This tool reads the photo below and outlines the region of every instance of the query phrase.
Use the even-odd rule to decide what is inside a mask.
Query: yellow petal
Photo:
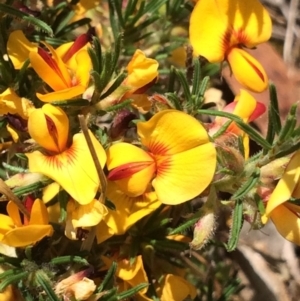
[[[164,301],[182,301],[189,297],[191,297],[191,299],[193,299],[197,296],[196,288],[184,279],[181,277],[175,275],[169,274],[168,274],[165,279],[163,286],[161,300]]]
[[[114,235],[121,235],[125,233],[128,229],[138,221],[158,208],[161,204],[157,199],[155,192],[149,192],[144,194],[144,195],[133,198],[134,197],[129,197],[120,190],[117,185],[113,182],[108,181],[107,195],[108,199],[112,201],[115,206],[115,210],[109,210],[109,212],[104,219],[107,224],[110,228],[114,230]]]
[[[72,146],[64,152],[60,154],[52,156],[46,156],[38,151],[26,154],[29,160],[29,169],[34,172],[39,172],[47,176],[60,184],[62,188],[66,190],[71,196],[71,197],[82,205],[90,203],[93,199],[99,187],[99,180],[95,165],[83,134],[80,133],[75,135],[74,134]],[[106,155],[104,150],[100,144],[90,131],[89,133],[95,149],[102,167],[104,167],[106,159]]]
[[[37,48],[36,44],[29,42],[29,41],[25,36],[21,30],[16,30],[18,31],[13,31],[10,35],[7,44],[7,51],[10,58],[16,70],[17,69],[21,69],[24,63],[29,57],[29,53],[32,52],[37,52]]]
[[[61,90],[58,91],[45,94],[36,93],[36,95],[41,101],[46,102],[50,102],[64,100],[68,100],[80,95],[86,90],[86,87],[79,85],[72,87]]]
[[[140,113],[145,114],[150,111],[150,110],[152,106],[152,102],[151,102],[146,94],[134,94],[129,97],[133,100],[131,104],[131,105],[137,109]]]
[[[50,201],[59,193],[60,189],[60,185],[58,183],[54,182],[50,184],[43,188],[42,195],[43,193],[42,199],[45,204],[46,204]]]
[[[19,135],[17,131],[9,124],[7,124],[6,127],[7,130],[11,136],[14,142],[17,143],[19,140]]]
[[[28,122],[28,129],[29,133],[34,140],[41,146],[47,150],[52,151],[57,153],[61,152],[65,150],[68,138],[69,130],[69,122],[68,117],[64,111],[61,108],[53,106],[49,104],[45,104],[42,108],[34,110],[30,116]]]
[[[35,110],[33,103],[27,99],[19,97],[11,88],[7,88],[4,92],[0,94],[0,115],[9,114],[7,113],[13,114],[17,114],[24,119],[28,119],[29,116],[32,111]]]
[[[196,55],[201,55],[211,62],[220,62],[224,60],[225,52],[223,45],[223,37],[228,27],[227,5],[217,0],[202,0],[197,2],[192,12],[190,20],[189,34],[190,42]]]
[[[238,82],[250,90],[254,92],[261,92],[268,88],[268,78],[264,69],[258,61],[245,51],[241,49],[237,48],[233,48],[229,53],[227,57],[229,63],[232,71],[234,75]]]
[[[108,149],[107,154],[107,167],[110,172],[108,178],[116,182],[120,189],[128,195],[134,197],[140,195],[144,193],[152,178],[155,170],[155,166],[153,158],[143,150],[135,146],[128,143],[118,143],[113,145]],[[114,178],[110,177],[114,174]],[[115,177],[118,180],[114,180]]]
[[[6,207],[7,212],[9,216],[12,220],[15,226],[18,227],[22,227],[22,221],[21,223],[20,213],[18,207],[14,202],[10,201],[9,201]]]
[[[101,220],[106,216],[108,212],[107,207],[103,205],[100,201],[94,199],[89,204],[85,205],[77,205],[73,204],[73,207],[72,204],[73,201],[68,202],[67,211],[71,216],[72,223],[74,227],[74,228],[83,227],[89,227],[94,226],[100,223]],[[69,207],[72,207],[71,211]]]
[[[153,59],[147,57],[142,51],[138,49],[134,54],[132,58],[127,67],[128,75],[125,81],[125,85],[132,87],[132,94],[136,90],[146,85],[154,80],[158,75],[158,67],[159,65],[157,61]]]
[[[288,201],[291,197],[295,188],[300,180],[300,164],[299,166],[300,158],[300,151],[297,151],[291,158],[282,177],[279,181],[272,193],[267,204],[265,214],[262,218],[262,220],[265,224],[267,220],[271,215],[274,209],[279,206]]]
[[[90,77],[90,72],[92,69],[92,65],[90,57],[87,51],[88,50],[82,49],[75,55],[76,62],[77,64],[75,72],[76,84],[82,86],[86,89],[89,83]]]
[[[29,225],[47,225],[49,222],[47,209],[43,201],[39,199],[36,199],[33,204],[30,217]]]
[[[114,230],[108,227],[106,223],[102,220],[96,227],[96,233],[97,243],[99,244],[106,240],[114,235]]]
[[[6,233],[2,239],[2,242],[10,246],[15,247],[24,247],[35,243],[39,241],[43,238],[47,236],[51,236],[53,233],[53,229],[51,225],[28,225],[30,226],[19,227],[21,228],[16,228]]]
[[[43,50],[39,50],[39,53],[30,52],[29,57],[32,67],[41,78],[45,82],[55,91],[66,89],[71,87],[71,78],[69,73],[66,67],[62,61],[55,52],[55,51],[50,45],[46,45],[51,52],[54,57],[52,57]]]
[[[183,152],[179,153],[175,155],[162,158],[157,167],[157,175],[152,184],[159,199],[162,203],[176,205],[187,201],[199,195],[211,182],[214,175],[216,164],[216,151],[212,143],[207,143]]]
[[[0,224],[0,233],[3,234],[4,234],[8,231],[14,228],[15,228],[15,224],[13,219],[9,216],[2,214],[0,214],[1,223]]]
[[[257,103],[255,99],[250,93],[243,89],[240,89],[240,93],[237,97],[236,95],[235,101],[237,101],[237,103],[234,109],[233,114],[242,118],[244,122],[247,122],[250,116],[251,116],[255,109]]]
[[[300,245],[300,220],[299,216],[290,210],[284,205],[278,205],[271,213],[271,218],[276,228],[281,235],[286,239],[296,244]]]
[[[137,126],[139,135],[144,146],[146,146],[151,153],[157,155],[170,155],[179,153],[209,142],[208,134],[199,121],[185,113],[174,110],[165,110],[155,114],[148,122],[139,122]]]

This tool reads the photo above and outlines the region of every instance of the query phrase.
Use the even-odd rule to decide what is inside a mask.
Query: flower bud
[[[201,217],[195,225],[194,228],[193,239],[191,243],[190,242],[190,247],[193,249],[198,250],[202,248],[214,234],[216,227],[216,216],[214,211],[213,208],[203,205],[205,206],[200,209],[201,213]]]

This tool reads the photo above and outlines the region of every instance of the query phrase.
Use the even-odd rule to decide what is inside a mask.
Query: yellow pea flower
[[[300,199],[300,151],[297,151],[291,158],[286,168],[284,173],[272,193],[267,203],[265,215],[261,217],[264,224],[270,217],[272,221],[280,234],[286,239],[296,244],[300,245],[300,206],[288,201],[292,198]]]
[[[15,68],[16,70],[21,69],[24,63],[29,57],[29,53],[32,52],[37,52],[38,48],[37,44],[33,43],[32,43],[25,37],[24,33],[20,30],[16,30],[11,33],[8,39],[7,46],[7,53]]]
[[[85,34],[77,38],[75,42],[69,43],[61,46],[57,49],[55,49],[48,44],[44,43],[50,53],[39,47],[37,52],[30,52],[29,57],[32,67],[47,85],[49,85],[54,92],[44,94],[38,93],[36,94],[39,99],[44,102],[50,102],[58,100],[67,100],[80,95],[87,89],[90,77],[89,73],[92,68],[92,64],[86,48],[84,48],[88,41],[88,35]]]
[[[103,256],[101,257],[105,264],[108,269],[114,260],[116,259],[118,266],[115,276],[116,275],[118,279],[118,286],[120,291],[124,291],[136,286],[142,283],[148,283],[148,278],[143,265],[142,255],[137,255],[135,261],[131,264],[128,258],[120,259],[121,258],[110,258]],[[138,296],[146,293],[148,288],[146,287],[138,292]]]
[[[9,88],[8,87],[5,91],[0,94],[0,115],[11,114],[15,115],[16,114],[20,116],[22,118],[26,120],[28,119],[30,114],[35,108],[32,102],[28,99],[19,97],[14,91],[13,89]]]
[[[161,205],[161,202],[157,200],[156,192],[145,192],[144,194],[137,197],[130,197],[120,190],[117,185],[113,182],[108,181],[107,195],[108,199],[112,201],[115,206],[115,210],[108,210],[108,214],[103,218],[109,227],[113,229],[116,235],[121,235],[125,233],[127,229],[134,225],[137,221],[141,219],[155,210]]]
[[[34,244],[43,238],[47,236],[51,236],[53,234],[53,230],[52,226],[48,224],[48,215],[46,207],[40,199],[36,199],[33,203],[30,214],[30,219],[24,218],[24,225],[22,222],[20,215],[19,210],[16,204],[11,201],[9,201],[6,208],[8,215],[0,214],[1,223],[0,228],[0,241],[3,243],[13,247],[23,247]]]
[[[29,160],[29,170],[32,172],[38,172],[52,179],[62,186],[71,196],[74,200],[83,205],[90,203],[94,198],[99,186],[99,178],[94,163],[84,136],[82,133],[74,134],[72,144],[68,144],[69,126],[69,122],[68,117],[63,110],[50,104],[45,104],[42,108],[38,109],[31,113],[28,122],[28,131],[31,136],[44,150],[26,154]],[[97,153],[102,167],[105,165],[106,155],[104,150],[98,141],[91,132],[89,132],[92,142]]]
[[[67,205],[67,214],[65,234],[68,238],[73,239],[77,239],[77,228],[87,228],[98,225],[108,213],[107,208],[98,200],[93,199],[90,203],[85,205],[81,205],[72,200],[69,201]]]
[[[265,112],[266,108],[264,104],[256,101],[254,97],[244,89],[240,89],[240,94],[236,96],[233,102],[224,107],[223,111],[226,112],[231,113],[243,119],[244,123],[249,123],[261,116]],[[245,153],[245,158],[249,158],[249,136],[244,133],[236,124],[235,122],[232,122],[226,130],[226,133],[232,133],[236,135],[240,135],[243,137],[243,141]],[[209,134],[212,135],[224,125],[228,120],[227,118],[217,116],[214,121],[210,126],[209,130]]]
[[[262,92],[268,87],[268,78],[261,64],[243,49],[243,47],[252,48],[261,43],[266,41],[270,38],[272,25],[270,16],[267,11],[258,0],[251,0],[247,1],[241,0],[202,0],[197,2],[191,15],[190,24],[190,41],[196,54],[204,57],[211,62],[221,62],[225,60],[229,62],[232,71],[238,81],[247,88],[255,92]]]
[[[110,147],[107,152],[107,165],[109,172],[108,179],[115,182],[123,192],[129,196],[134,197],[142,195],[146,190],[151,182],[159,201],[165,204],[171,204],[176,205],[187,201],[199,195],[210,183],[214,175],[216,164],[216,152],[214,146],[209,140],[208,134],[202,125],[194,118],[182,112],[174,110],[167,110],[159,112],[146,122],[139,122],[137,126],[138,132],[143,146],[146,150],[137,147],[128,143],[117,143]]]

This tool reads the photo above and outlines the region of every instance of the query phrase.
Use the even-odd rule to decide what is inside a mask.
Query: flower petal
[[[288,201],[291,197],[295,188],[300,180],[300,164],[299,166],[300,158],[300,151],[297,151],[291,158],[282,177],[279,181],[272,193],[267,204],[265,214],[262,218],[263,223],[266,223],[268,218],[272,215],[273,210],[277,207]]]
[[[4,234],[8,231],[15,228],[15,224],[13,219],[9,216],[2,214],[0,214],[0,221],[1,219],[0,228],[0,236]]]
[[[16,228],[6,233],[2,239],[2,242],[10,246],[15,247],[24,247],[35,243],[39,241],[43,238],[47,236],[51,236],[53,233],[53,229],[51,225],[28,225],[30,226],[19,227],[21,228]]]
[[[193,299],[197,296],[196,288],[188,282],[183,278],[175,275],[169,274],[167,274],[163,286],[162,292],[161,301],[180,301],[184,300],[190,296],[192,300]]]
[[[25,36],[21,30],[16,30],[11,33],[8,40],[7,45],[7,51],[10,58],[16,70],[17,69],[21,69],[24,63],[29,57],[29,53],[32,52],[37,52],[38,46],[37,48],[36,44],[30,42]]]
[[[83,134],[80,133],[75,135],[74,134],[72,146],[64,152],[60,154],[52,156],[46,156],[38,151],[26,154],[29,160],[29,169],[34,172],[39,172],[49,177],[58,183],[71,195],[73,199],[83,205],[91,202],[99,188],[99,180],[95,165]],[[90,131],[90,136],[102,167],[104,167],[106,156],[104,149]]]
[[[30,114],[35,108],[32,102],[25,98],[22,98],[17,95],[11,88],[7,88],[4,92],[0,94],[0,115],[9,114],[7,113],[13,114],[17,114],[24,119],[28,119],[28,118]]]
[[[128,143],[118,143],[113,145],[108,149],[107,154],[107,167],[109,171],[113,171],[116,167],[119,169],[119,175],[122,171],[123,175],[118,177],[120,180],[115,181],[121,190],[129,196],[134,197],[140,195],[144,193],[152,178],[154,174],[155,168],[154,160],[148,153],[141,149],[135,146]],[[139,164],[144,164],[138,169],[135,167]]]
[[[65,150],[68,138],[69,130],[69,122],[68,117],[64,111],[61,108],[53,106],[49,104],[45,104],[42,108],[34,110],[30,116],[28,122],[28,129],[29,133],[34,140],[41,146],[47,150],[52,151],[57,153],[61,152]]]
[[[76,85],[82,86],[86,89],[89,83],[90,77],[90,72],[92,69],[92,65],[90,57],[86,49],[81,49],[75,56],[76,61],[77,65],[75,70]]]
[[[272,211],[270,215],[273,222],[278,232],[286,239],[296,244],[300,245],[300,217],[284,205],[279,205],[273,210]]]
[[[36,95],[41,101],[45,102],[49,102],[65,100],[69,100],[73,98],[82,94],[86,89],[86,87],[79,85],[72,87],[54,92],[49,93],[45,94],[36,93]]]
[[[223,37],[226,31],[229,26],[227,13],[228,3],[222,3],[218,0],[202,0],[197,2],[191,14],[189,30],[190,42],[196,55],[201,55],[211,62],[220,62],[224,60],[225,50],[223,47]]]
[[[71,78],[69,73],[65,65],[62,60],[55,51],[50,45],[46,44],[47,48],[51,51],[52,57],[44,50],[40,48],[38,53],[30,52],[29,57],[30,61],[33,68],[40,77],[45,82],[55,91],[62,90],[71,87]]]
[[[114,182],[108,181],[107,195],[108,199],[112,201],[115,206],[115,210],[109,210],[109,212],[104,219],[107,224],[109,228],[113,229],[115,235],[121,235],[125,233],[129,228],[139,220],[146,216],[158,208],[162,204],[157,199],[156,192],[148,192],[140,196],[134,198],[128,196],[122,192]]]
[[[48,216],[48,212],[46,207],[43,201],[39,199],[36,199],[33,204],[30,217],[29,225],[47,225],[49,222]]]
[[[147,57],[141,50],[137,49],[127,67],[128,75],[125,81],[125,85],[132,87],[131,93],[153,81],[158,75],[158,69],[159,63],[155,60]]]
[[[237,48],[233,48],[228,54],[227,58],[233,73],[238,82],[250,90],[254,92],[261,92],[267,89],[268,85],[268,78],[264,69],[258,61],[245,51],[241,49]]]
[[[158,198],[162,203],[176,205],[187,201],[199,195],[211,182],[214,175],[216,164],[216,151],[212,143],[208,143],[180,153],[172,156],[163,158],[158,164],[157,171],[157,175],[152,184],[157,194]]]
[[[9,201],[6,207],[6,210],[9,216],[12,220],[15,226],[17,227],[21,227],[23,226],[22,223],[19,210],[17,205],[14,202],[10,201]]]
[[[73,200],[69,201],[68,205],[67,206],[67,211],[72,221],[74,228],[83,227],[89,227],[94,226],[100,223],[101,220],[106,216],[108,212],[107,207],[103,205],[100,201],[94,199],[89,204],[85,205],[80,205],[76,204]]]
[[[139,122],[137,126],[139,135],[141,138],[142,144],[146,146],[151,153],[157,155],[171,155],[179,153],[209,142],[208,134],[199,121],[187,114],[176,110],[165,110],[155,114],[148,122]]]

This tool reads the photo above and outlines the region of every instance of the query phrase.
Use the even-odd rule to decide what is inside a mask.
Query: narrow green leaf
[[[217,138],[223,134],[225,133],[229,126],[232,122],[232,120],[229,120],[225,122],[226,123],[219,128],[221,129],[218,129],[218,130],[212,137],[213,140]]]
[[[192,95],[198,95],[201,89],[200,90],[201,82],[201,66],[200,62],[198,58],[195,58],[193,61],[194,65],[193,63],[194,68],[192,82]]]
[[[127,99],[123,101],[118,104],[115,105],[107,108],[106,109],[105,111],[107,112],[111,112],[123,109],[128,107],[133,101],[132,99]]]
[[[249,135],[249,137],[264,148],[270,150],[272,147],[256,130],[249,125],[244,123],[242,119],[239,117],[233,114],[221,111],[207,110],[198,110],[197,112],[201,114],[225,117],[236,122],[237,126],[243,130],[243,131]]]
[[[166,93],[165,96],[170,100],[174,107],[175,108],[178,110],[182,111],[183,109],[182,104],[181,106],[181,102],[178,96],[173,93]]]
[[[66,256],[62,256],[51,259],[50,263],[56,265],[65,264],[76,263],[84,265],[89,265],[88,261],[85,259],[79,256],[68,255]]]
[[[91,71],[90,72],[91,76],[93,80],[95,86],[95,90],[99,92],[103,91],[102,90],[102,87],[103,85],[101,81],[101,78],[98,72],[94,70],[93,70]]]
[[[56,34],[57,37],[61,37],[80,27],[82,26],[89,25],[91,21],[91,19],[89,18],[83,18],[79,20],[71,23],[63,28],[58,32]]]
[[[241,198],[245,197],[250,190],[258,183],[260,176],[260,170],[257,168],[254,172],[244,184],[232,195],[232,199],[235,200],[241,199]]]
[[[297,109],[298,103],[296,103],[291,106],[291,107],[287,118],[285,123],[282,127],[278,136],[278,138],[276,142],[278,144],[280,144],[287,140],[291,135],[295,128],[297,121],[297,117],[296,112],[297,114]]]
[[[79,98],[79,99],[60,100],[59,100],[51,102],[52,105],[60,107],[64,107],[81,106],[89,106],[90,102],[86,99]]]
[[[35,277],[38,284],[39,283],[44,290],[47,296],[49,301],[60,301],[60,300],[53,290],[50,282],[48,278],[44,272],[40,270],[35,273]]]
[[[146,6],[145,8],[145,12],[149,14],[153,14],[158,12],[161,6],[165,4],[165,3],[169,1],[167,0],[158,0],[154,1],[149,1]]]
[[[183,72],[177,69],[175,69],[175,73],[177,78],[181,85],[183,89],[184,96],[187,102],[189,103],[191,100],[191,95],[190,88],[185,75],[184,76]]]
[[[29,171],[28,169],[20,168],[22,167],[15,166],[8,164],[5,162],[2,163],[2,164],[5,169],[10,171],[14,173],[28,173]]]
[[[76,11],[67,9],[60,13],[55,19],[55,21],[52,27],[53,27],[55,34],[56,34],[63,30],[63,29],[69,22],[74,16]]]
[[[293,145],[288,147],[288,148],[281,151],[280,151],[273,156],[274,159],[280,158],[286,156],[287,156],[296,151],[300,149],[300,141],[298,142]]]
[[[117,295],[117,300],[127,300],[131,297],[135,295],[141,290],[149,286],[149,284],[147,283],[140,283],[140,284],[126,291],[122,292],[121,293]]]
[[[266,140],[270,145],[272,145],[275,137],[275,132],[273,124],[271,120],[272,120],[272,111],[273,109],[271,105],[270,105],[268,109],[268,127],[267,131]],[[266,149],[264,149],[264,154],[266,154],[268,150]]]
[[[18,272],[17,274],[6,276],[8,277],[3,278],[1,277],[2,281],[1,279],[0,288],[0,292],[1,292],[9,285],[17,282],[27,277],[29,273],[30,272],[26,271],[24,272]],[[0,274],[2,276],[3,272],[2,274]]]
[[[273,125],[275,133],[278,135],[281,129],[281,123],[279,110],[277,94],[275,85],[274,84],[270,84],[269,88],[270,96],[270,105],[269,105],[271,109],[269,122]]]
[[[104,99],[105,98],[112,94],[122,83],[126,77],[127,76],[127,72],[123,72],[116,78],[112,85],[108,88],[106,92],[105,92],[100,96],[100,100]]]
[[[110,267],[108,271],[100,285],[98,286],[97,291],[97,292],[101,292],[108,289],[108,285],[110,285],[112,284],[114,280],[114,276],[116,272],[117,268],[117,263],[115,262],[113,262]]]
[[[34,26],[36,28],[45,32],[51,36],[53,36],[53,32],[50,26],[48,25],[44,22],[22,11],[17,9],[12,6],[1,3],[0,4],[0,11],[3,13],[16,17],[28,22]]]
[[[129,18],[134,12],[134,11],[136,8],[138,1],[139,0],[129,0],[127,4],[127,6],[124,13],[124,19],[125,23],[128,23],[130,21]]]
[[[242,227],[243,221],[243,204],[242,200],[238,199],[236,202],[235,207],[233,210],[232,217],[232,225],[229,237],[229,240],[226,246],[227,251],[229,252],[234,251],[236,247],[239,239],[239,235]]]

